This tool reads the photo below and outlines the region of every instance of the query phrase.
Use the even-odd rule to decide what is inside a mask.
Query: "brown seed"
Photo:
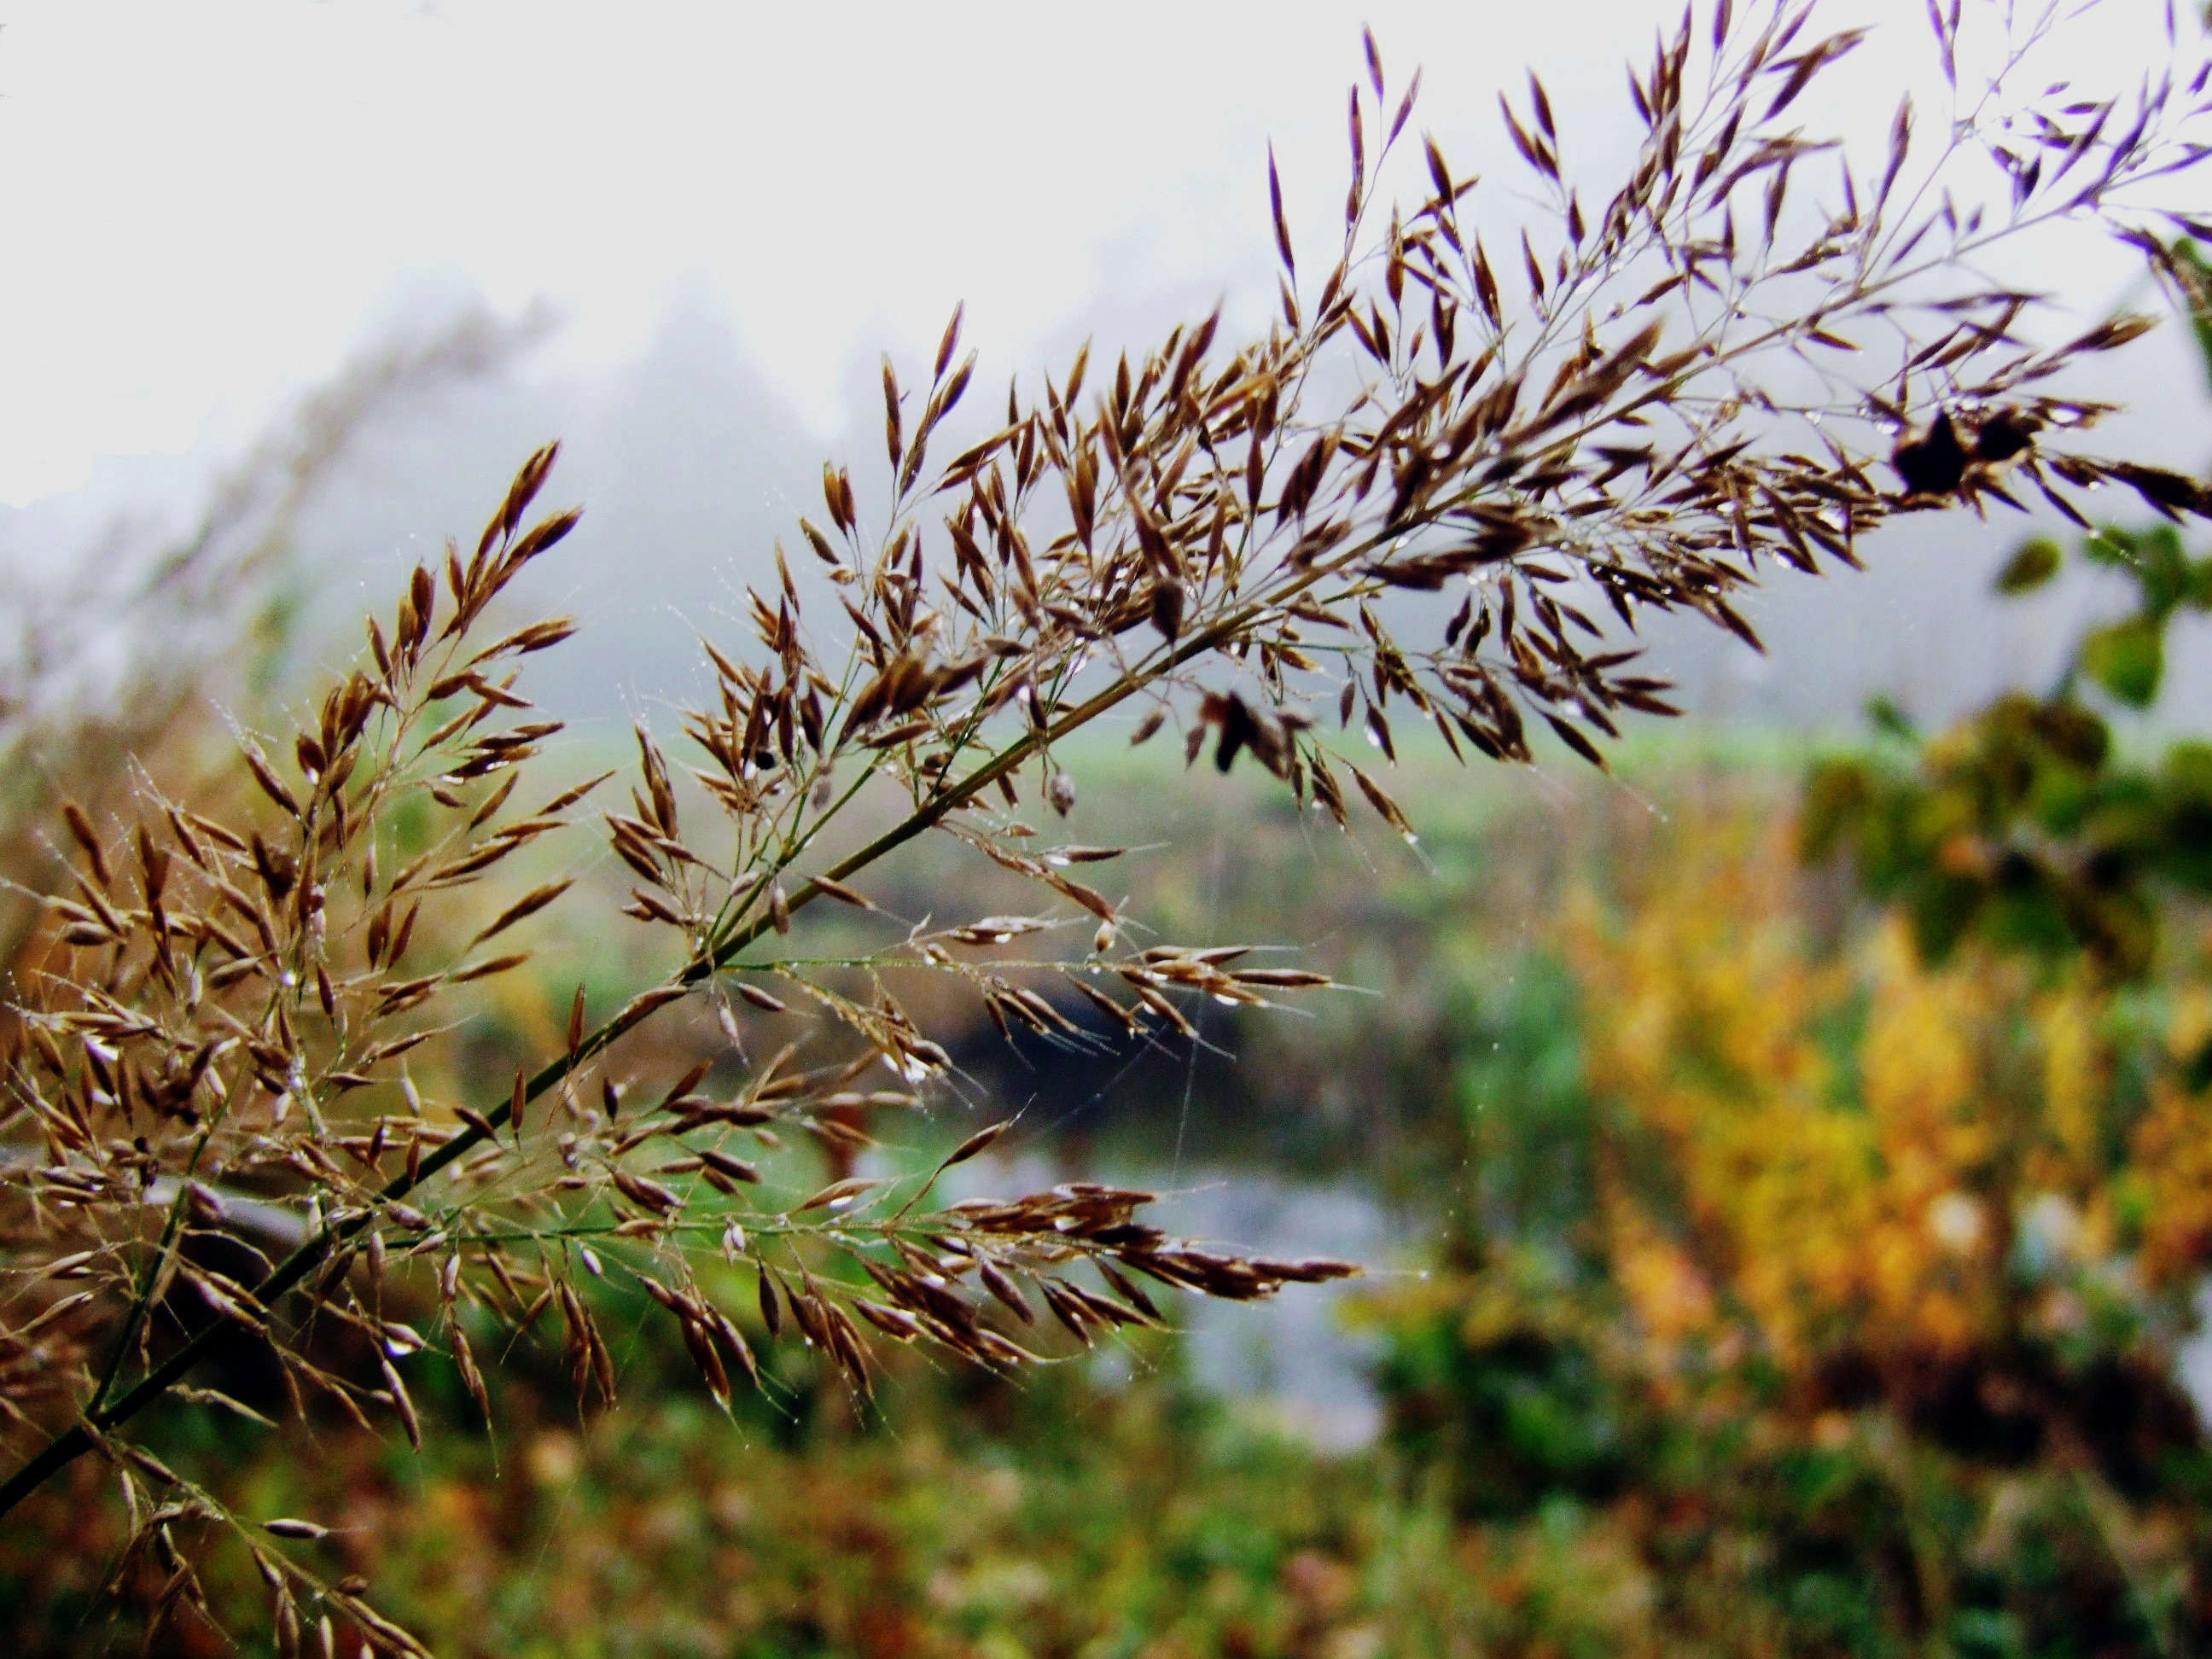
[[[979,1155],[996,1142],[1013,1124],[1012,1119],[993,1124],[969,1135],[944,1159],[941,1168],[950,1168],[965,1162]]]

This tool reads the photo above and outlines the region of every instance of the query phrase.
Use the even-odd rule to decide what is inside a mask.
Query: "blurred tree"
[[[1936,736],[1923,736],[1891,702],[1879,700],[1870,711],[1878,741],[1867,750],[1821,762],[1806,783],[1802,826],[1807,859],[1847,855],[1869,898],[1905,912],[1920,949],[1939,961],[1970,934],[2039,957],[2055,971],[2081,955],[2113,980],[2137,978],[2150,969],[2159,945],[2161,895],[2212,895],[2212,743],[2185,737],[2139,760],[2120,751],[2111,715],[2152,710],[2165,683],[2169,636],[2178,618],[2212,611],[2212,553],[2191,556],[2179,530],[2184,505],[2153,489],[2144,495],[2170,521],[2142,527],[2087,525],[2074,558],[2128,577],[2135,589],[2130,611],[2085,630],[2047,695],[2006,694]],[[2017,597],[2043,589],[2069,562],[2059,542],[2040,536],[2021,544],[1996,579],[1998,593]],[[2205,264],[2185,242],[2160,261],[2185,296],[2208,374],[2212,374],[2212,310],[2205,306]]]

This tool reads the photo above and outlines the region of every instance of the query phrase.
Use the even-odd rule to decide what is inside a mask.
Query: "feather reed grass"
[[[107,1459],[167,1613],[198,1604],[195,1540],[241,1539],[268,1583],[280,1651],[341,1626],[382,1650],[420,1650],[354,1583],[314,1572],[314,1521],[239,1516],[128,1437],[133,1419],[227,1348],[265,1350],[293,1395],[422,1436],[408,1360],[441,1347],[487,1413],[484,1370],[459,1316],[471,1304],[517,1329],[555,1311],[580,1401],[617,1385],[586,1281],[618,1274],[665,1310],[718,1401],[758,1379],[756,1342],[804,1340],[866,1393],[884,1345],[920,1345],[1000,1368],[1160,1320],[1170,1291],[1249,1300],[1354,1271],[1345,1262],[1257,1259],[1170,1237],[1144,1218],[1148,1194],[1079,1182],[1003,1200],[934,1201],[937,1178],[1007,1132],[982,1127],[917,1182],[847,1176],[789,1202],[763,1202],[754,1147],[781,1133],[849,1148],[859,1109],[916,1105],[948,1085],[949,1057],[892,993],[900,974],[948,975],[1003,1026],[1079,1043],[1088,1019],[1163,1041],[1188,1040],[1196,1000],[1263,1006],[1326,990],[1326,977],[1206,940],[1139,946],[1105,872],[1119,853],[1038,834],[1078,805],[1064,741],[1123,708],[1225,772],[1244,757],[1340,824],[1368,809],[1410,840],[1414,826],[1351,745],[1391,758],[1407,722],[1431,726],[1456,756],[1527,763],[1541,733],[1595,765],[1626,716],[1676,713],[1633,645],[1648,615],[1689,611],[1756,645],[1735,599],[1770,570],[1856,567],[1859,538],[1894,514],[2043,503],[2079,520],[2078,495],[2110,482],[2178,516],[2208,511],[2197,481],[2078,447],[2107,404],[2072,393],[2070,372],[2149,326],[2129,317],[2038,344],[2044,297],[1984,273],[2023,236],[2060,222],[2100,222],[2172,276],[2171,242],[2209,229],[2161,201],[2204,153],[2208,71],[2174,61],[2136,95],[2010,92],[2065,36],[2061,8],[1929,7],[1953,109],[1899,107],[1885,151],[1869,158],[1805,133],[1799,113],[1864,32],[1817,33],[1811,5],[1721,3],[1686,15],[1627,76],[1638,147],[1613,189],[1590,189],[1540,81],[1502,106],[1506,177],[1462,169],[1411,126],[1416,87],[1390,81],[1372,39],[1347,102],[1348,180],[1340,242],[1300,251],[1270,159],[1280,315],[1261,336],[1224,341],[1218,313],[1109,366],[1080,351],[951,445],[981,397],[957,312],[923,372],[884,365],[884,471],[871,488],[836,464],[750,610],[750,641],[705,643],[714,691],[682,719],[688,766],[641,726],[624,800],[604,804],[609,778],[543,780],[556,723],[536,717],[521,671],[575,624],[499,623],[507,587],[575,529],[576,512],[538,513],[555,452],[532,456],[473,546],[418,568],[355,665],[281,742],[240,738],[252,805],[218,814],[146,785],[120,812],[64,811],[77,856],[17,994],[20,1035],[7,1059],[6,1306],[0,1398],[23,1460],[0,1486],[0,1514],[87,1453]],[[592,813],[634,882],[626,913],[666,939],[673,969],[608,1011],[576,989],[562,1041],[490,1098],[426,1098],[408,1064],[451,1041],[475,987],[523,967],[572,878],[500,884]],[[1036,912],[903,927],[872,913],[866,878],[901,846],[934,831],[1030,885]],[[680,1006],[715,1011],[728,1052],[658,1076],[626,1038]],[[786,944],[799,915],[826,898],[883,928],[878,946],[827,965]],[[795,1004],[842,1034],[746,1056],[736,1018],[796,1021]],[[435,1285],[430,1330],[389,1316],[383,1287],[403,1273]],[[888,793],[896,819],[842,857],[821,848]],[[353,1330],[373,1358],[350,1372],[319,1359],[310,1337]],[[220,1270],[191,1244],[210,1234],[249,1240],[254,1270]],[[1089,950],[1013,957],[1074,918]],[[750,1281],[744,1313],[706,1282],[718,1260]],[[1993,65],[1988,92],[1961,89],[1961,59]],[[401,817],[432,830],[395,868]],[[181,1334],[156,1315],[184,1297],[200,1310]]]

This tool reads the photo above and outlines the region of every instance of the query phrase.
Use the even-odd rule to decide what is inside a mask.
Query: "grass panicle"
[[[268,1580],[280,1650],[296,1652],[329,1620],[389,1651],[418,1650],[350,1582],[325,1583],[296,1559],[320,1522],[236,1516],[130,1438],[131,1419],[225,1351],[265,1352],[291,1396],[422,1436],[410,1360],[442,1348],[484,1412],[493,1402],[468,1327],[556,1330],[579,1396],[613,1397],[619,1381],[590,1281],[621,1278],[673,1320],[714,1397],[764,1383],[757,1344],[805,1342],[866,1394],[888,1346],[931,1346],[983,1367],[1016,1367],[1160,1321],[1170,1290],[1247,1301],[1352,1271],[1340,1261],[1261,1260],[1171,1237],[1145,1219],[1150,1194],[1096,1184],[945,1204],[936,1182],[1008,1133],[994,1121],[917,1179],[856,1172],[879,1115],[947,1097],[958,1079],[901,987],[945,980],[1005,1030],[1082,1046],[1097,1029],[1182,1042],[1203,1000],[1261,1006],[1327,990],[1326,976],[1207,940],[1146,943],[1113,878],[1120,849],[1057,838],[1082,793],[1065,740],[1115,715],[1225,772],[1245,760],[1341,825],[1362,810],[1413,837],[1382,776],[1408,729],[1425,726],[1462,758],[1529,762],[1544,734],[1595,765],[1626,718],[1678,712],[1635,646],[1649,617],[1689,611],[1756,646],[1739,596],[1772,571],[1856,567],[1861,538],[1895,515],[2043,503],[2079,520],[2081,495],[2110,483],[2175,517],[2208,512],[2199,483],[2080,447],[2106,404],[2078,393],[2079,371],[2148,325],[2124,317],[2051,343],[2045,297],[1988,276],[2014,241],[2061,221],[2099,222],[2181,283],[2172,243],[2209,228],[2161,204],[2204,150],[2205,70],[2118,98],[2013,88],[2063,45],[2054,8],[1931,8],[1954,108],[1900,111],[1875,155],[1807,135],[1804,112],[1862,33],[1816,33],[1810,6],[1721,3],[1686,17],[1627,77],[1636,152],[1609,188],[1588,181],[1540,80],[1503,103],[1499,151],[1478,172],[1420,136],[1371,39],[1348,106],[1349,181],[1339,241],[1301,250],[1269,156],[1279,315],[1255,337],[1227,339],[1217,313],[1110,365],[1084,350],[988,410],[957,311],[925,372],[884,364],[884,470],[860,483],[836,463],[748,608],[750,637],[705,642],[714,688],[671,739],[641,727],[627,779],[556,777],[525,671],[575,624],[506,617],[508,587],[576,529],[576,513],[541,509],[555,451],[529,459],[476,542],[417,568],[351,666],[290,732],[238,737],[241,790],[218,806],[143,785],[124,809],[64,812],[76,858],[19,969],[7,1069],[0,1403],[21,1461],[0,1486],[0,1514],[87,1452],[107,1459],[168,1606],[196,1601],[194,1540],[228,1529]],[[584,902],[569,870],[586,820],[631,879],[623,913],[665,941],[667,975],[595,1010],[542,924]],[[434,1065],[485,982],[535,966],[566,1010],[534,1064],[471,1099]],[[950,836],[1034,894],[1027,912],[907,924],[878,908],[867,878],[903,844]],[[762,1179],[762,1152],[798,1136],[826,1153],[827,1183],[789,1193]],[[628,1039],[684,1008],[722,1034],[696,1060]],[[860,947],[809,956],[818,899]],[[430,1285],[428,1317],[399,1318],[401,1279]],[[1961,88],[1960,55],[1995,65],[1985,92]],[[742,1038],[787,1025],[791,1041],[757,1055]]]

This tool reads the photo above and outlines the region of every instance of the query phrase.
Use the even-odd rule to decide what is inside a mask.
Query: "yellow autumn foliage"
[[[1567,946],[1586,995],[1589,1082],[1604,1103],[1599,1223],[1614,1277],[1662,1370],[1749,1343],[1798,1379],[1836,1352],[1945,1361],[2020,1334],[2063,1336],[2084,1318],[2083,1290],[2136,1305],[2212,1258],[2212,1097],[2188,1089],[2166,1063],[2131,1122],[2118,1103],[2115,994],[2084,975],[2053,982],[2020,963],[1968,947],[1939,968],[1923,963],[1901,919],[1820,940],[1821,896],[1794,858],[1789,825],[1723,813],[1723,823],[1680,825],[1663,854],[1641,866],[1617,910],[1587,894],[1571,913]],[[2166,1059],[2196,1053],[2212,1033],[2212,995],[2194,986],[2160,994]]]

